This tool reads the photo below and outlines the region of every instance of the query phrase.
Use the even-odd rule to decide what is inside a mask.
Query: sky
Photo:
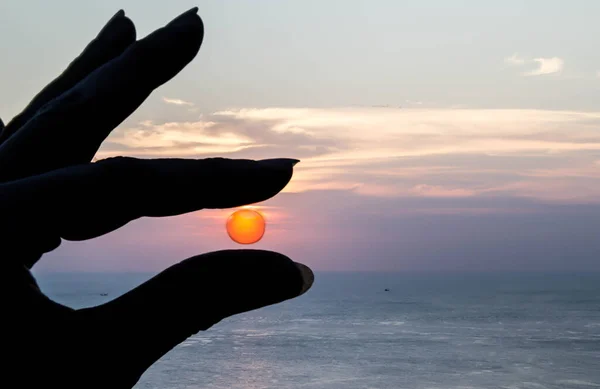
[[[275,198],[255,205],[267,218],[265,238],[251,247],[278,251],[321,271],[600,271],[600,26],[597,22],[600,1],[541,1],[349,0],[173,1],[109,0],[101,2],[4,0],[0,5],[0,91],[0,115],[6,123],[45,85],[64,69],[119,8],[135,22],[139,39],[195,5],[205,24],[205,40],[196,59],[173,80],[156,90],[145,103],[110,135],[95,158],[123,155],[145,158],[167,157],[300,158],[291,183]],[[175,217],[137,220],[117,231],[87,242],[65,242],[36,266],[41,271],[158,271],[191,255],[227,248],[241,248],[227,237],[224,226],[231,210],[205,210]]]

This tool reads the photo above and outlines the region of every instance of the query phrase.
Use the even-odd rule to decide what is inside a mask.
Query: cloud
[[[290,193],[298,193],[337,189],[369,197],[468,198],[502,195],[512,197],[534,198],[540,201],[579,203],[600,202],[600,178],[597,162],[600,158],[600,112],[530,110],[440,109],[362,108],[294,108],[239,109],[216,112],[193,122],[143,122],[134,127],[120,128],[109,136],[96,158],[120,155],[128,155],[146,158],[163,157],[203,158],[213,156],[256,159],[278,157],[298,158],[302,161],[296,168],[294,178],[284,191]]]
[[[202,116],[194,121],[144,122],[116,129],[105,142],[97,156],[128,155],[146,158],[163,157],[201,158],[215,156],[238,158],[294,157],[301,159],[288,186],[277,196],[255,205],[267,218],[267,234],[253,248],[279,251],[318,270],[445,271],[600,270],[600,241],[597,236],[600,225],[600,112],[532,110],[448,109],[409,109],[354,107],[350,108],[269,108],[228,110]],[[199,253],[238,247],[228,237],[223,226],[232,209],[216,209],[165,218],[141,218],[112,233],[87,242],[65,242],[35,269],[87,270],[157,271]]]
[[[163,101],[168,104],[179,105],[193,106],[194,104],[190,102],[185,101],[180,99],[174,99],[163,97]]]
[[[560,58],[556,57],[550,58],[536,58],[532,60],[538,64],[538,68],[529,72],[525,73],[526,76],[534,76],[545,75],[549,74],[558,73],[562,71],[564,67],[564,60]]]
[[[526,61],[517,54],[519,53],[515,53],[509,57],[506,57],[504,60],[505,63],[511,65],[524,65]]]
[[[565,63],[564,59],[558,57],[544,58],[537,58],[529,59],[522,57],[519,54],[515,53],[514,54],[504,59],[505,64],[512,66],[537,65],[535,69],[522,73],[525,76],[537,76],[558,73],[562,72]]]
[[[600,270],[600,242],[597,238],[600,222],[600,112],[472,109],[407,109],[355,107],[351,108],[271,108],[226,110],[203,116],[195,121],[142,122],[134,126],[118,128],[105,142],[97,156],[128,155],[146,158],[163,157],[201,158],[215,156],[238,158],[294,157],[301,159],[288,186],[276,197],[255,205],[267,218],[267,234],[254,248],[279,251],[318,270],[480,271],[501,270]],[[171,218],[142,218],[115,232],[88,242],[65,243],[38,266],[64,269],[127,270],[158,270],[199,253],[237,247],[227,236],[223,226],[232,209],[205,210]]]

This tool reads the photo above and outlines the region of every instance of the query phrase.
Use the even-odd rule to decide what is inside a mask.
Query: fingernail
[[[107,24],[108,24],[114,20],[118,18],[123,17],[125,14],[123,9],[121,9],[115,13],[109,20]]]
[[[124,17],[124,12],[121,8],[121,10],[117,11],[105,24],[104,26],[99,33],[98,36],[102,35],[111,28],[114,21],[120,18]]]
[[[109,20],[106,24],[106,25],[110,25],[115,19],[121,18],[125,16],[124,10],[122,9],[121,9],[115,13]]]
[[[303,282],[302,287],[302,288],[299,295],[298,296],[302,295],[308,291],[313,284],[314,282],[314,274],[310,268],[305,265],[295,262],[294,262],[296,266],[299,270],[301,274]]]
[[[196,15],[198,11],[198,7],[194,7],[178,16],[169,23],[168,22],[168,26],[171,26],[179,24],[186,24],[187,22],[187,18],[188,18],[192,15]]]
[[[296,165],[300,161],[295,159],[281,158],[275,159],[267,159],[258,161],[262,166],[282,170],[286,170]]]
[[[105,41],[112,42],[116,45],[120,46],[123,44],[129,45],[135,41],[135,28],[132,21],[125,16],[125,12],[121,9],[108,21],[98,35],[98,39]]]

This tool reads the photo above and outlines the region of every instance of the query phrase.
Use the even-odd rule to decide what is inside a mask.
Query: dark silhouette
[[[258,250],[225,250],[192,257],[173,266],[126,294],[100,306],[77,310],[55,303],[42,293],[30,271],[43,254],[56,249],[62,241],[91,239],[115,230],[137,218],[175,215],[206,208],[227,208],[263,201],[277,194],[290,181],[296,159],[276,159],[257,161],[214,158],[201,160],[166,159],[148,160],[120,157],[91,162],[104,139],[148,97],[152,91],[175,76],[196,56],[203,38],[203,24],[195,7],[141,40],[137,40],[133,22],[120,10],[62,74],[42,90],[21,113],[5,125],[0,123],[0,256],[2,260],[2,351],[4,358],[1,375],[5,386],[15,388],[131,388],[154,362],[192,334],[210,327],[228,316],[273,304],[301,295],[312,285],[313,275],[310,269],[278,253]]]

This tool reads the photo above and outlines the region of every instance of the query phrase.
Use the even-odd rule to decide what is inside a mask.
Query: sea
[[[600,274],[484,273],[480,274],[386,273],[316,273],[315,285],[308,293],[296,299],[229,318],[210,329],[192,336],[162,358],[143,375],[135,389],[276,389],[296,388],[345,389],[437,389],[480,388],[533,389],[556,388],[591,389],[600,387]],[[150,278],[154,274],[88,274],[37,274],[41,289],[55,301],[74,307],[93,306],[114,298]]]

